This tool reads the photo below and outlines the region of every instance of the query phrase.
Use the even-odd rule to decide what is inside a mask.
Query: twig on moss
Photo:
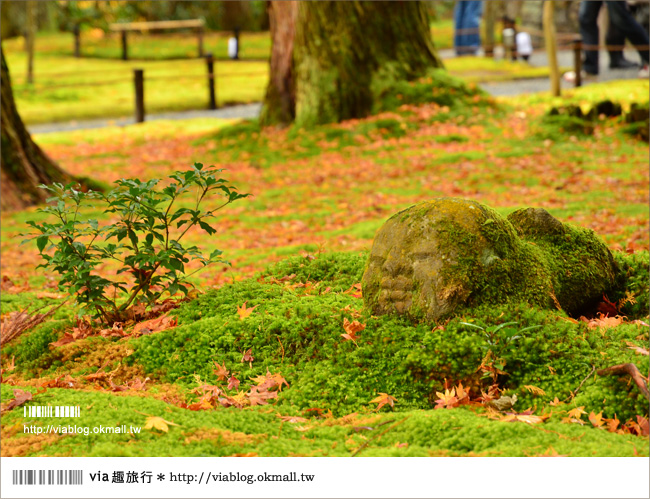
[[[575,390],[571,392],[571,395],[563,402],[567,402],[571,400],[575,397],[582,386],[589,377],[593,374],[596,369],[597,368],[593,365],[592,364],[592,369],[588,375],[584,378]]]
[[[351,457],[353,457],[357,455],[374,441],[380,438],[389,431],[406,421],[410,416],[408,416],[395,423],[371,439],[367,441],[362,445],[353,453]]]
[[[621,364],[602,369],[597,372],[598,375],[621,375],[625,374],[630,375],[637,386],[648,401],[650,401],[650,391],[648,390],[648,386],[643,376],[635,364],[629,363]]]

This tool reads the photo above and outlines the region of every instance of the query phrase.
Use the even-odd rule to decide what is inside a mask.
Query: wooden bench
[[[112,31],[121,33],[122,43],[122,60],[128,60],[128,43],[127,36],[128,32],[139,31],[161,30],[182,29],[192,29],[196,31],[198,46],[198,57],[203,57],[203,35],[205,23],[203,19],[196,19],[192,20],[181,20],[163,21],[141,22],[119,23],[110,24],[108,28]]]

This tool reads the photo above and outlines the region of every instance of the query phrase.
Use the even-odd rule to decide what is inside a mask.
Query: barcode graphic
[[[83,485],[83,470],[13,470],[13,485]]]
[[[55,417],[80,417],[80,406],[24,406],[24,417],[36,418]]]

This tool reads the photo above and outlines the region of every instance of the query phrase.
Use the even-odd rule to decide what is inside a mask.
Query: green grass
[[[37,53],[35,60],[35,81],[33,85],[25,84],[22,68],[26,67],[25,53],[6,50],[6,56],[11,75],[15,99],[22,118],[28,124],[87,119],[133,116],[133,68],[144,69],[145,83],[145,111],[149,113],[195,109],[208,109],[208,89],[205,63],[201,60],[157,61],[128,61],[93,59],[82,59]],[[259,61],[224,61],[215,63],[217,104],[222,105],[260,101],[266,87],[268,75],[268,63]]]
[[[198,45],[196,36],[188,32],[170,31],[164,34],[128,33],[128,57],[135,60],[157,60],[190,59],[198,57]],[[105,33],[98,29],[84,29],[81,36],[81,54],[83,58],[115,59],[120,60],[122,56],[121,36],[117,33]],[[74,56],[74,42],[72,33],[51,33],[43,32],[36,35],[35,50],[42,55],[69,57]],[[268,32],[242,32],[240,36],[239,58],[245,60],[267,60],[270,54],[271,39]],[[208,32],[204,34],[203,45],[204,54],[211,53],[217,59],[228,59],[227,44],[233,32]],[[3,49],[8,52],[22,52],[23,38],[19,37],[3,42]]]

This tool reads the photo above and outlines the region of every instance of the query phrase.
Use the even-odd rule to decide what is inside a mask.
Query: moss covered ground
[[[22,406],[2,415],[3,455],[348,455],[648,456],[648,438],[629,433],[648,416],[648,403],[628,376],[599,376],[597,370],[623,363],[635,363],[642,374],[648,372],[648,277],[647,145],[626,136],[620,118],[597,120],[593,136],[541,137],[535,133],[549,107],[542,97],[495,102],[470,89],[462,106],[413,101],[369,118],[311,129],[261,130],[254,121],[229,124],[194,121],[183,127],[163,123],[159,132],[149,127],[36,136],[37,142],[69,171],[109,182],[121,177],[157,178],[197,161],[225,166],[234,185],[255,195],[218,218],[219,233],[209,240],[198,233],[187,235],[205,251],[221,248],[234,266],[209,269],[195,279],[203,294],[174,311],[179,326],[139,337],[107,338],[96,335],[57,347],[49,346],[75,327],[74,309],[66,304],[50,319],[2,348],[3,405],[18,387],[34,393],[29,405],[80,405],[83,414],[73,424],[86,427],[131,425],[144,428],[138,433],[51,436],[24,433],[24,425],[58,425],[61,419],[24,419]],[[477,307],[438,324],[413,323],[395,316],[375,317],[363,308],[359,285],[374,233],[389,216],[416,202],[442,196],[468,197],[492,206],[503,216],[526,206],[543,207],[563,222],[594,229],[610,247],[623,273],[608,298],[625,318],[594,315],[582,320],[557,310],[543,310],[521,303]],[[42,216],[32,210],[2,214],[2,314],[61,300],[54,278],[35,268],[37,247],[18,245],[27,220]],[[542,418],[545,422],[503,421],[505,414],[487,410],[479,398],[496,382],[502,395],[519,397],[511,412]],[[452,408],[433,408],[461,382],[471,403]],[[624,108],[647,94],[647,82],[638,82],[619,97]],[[486,333],[508,321],[522,334],[514,341]],[[155,417],[171,422],[166,431],[143,427]],[[593,426],[599,415],[622,433]],[[218,374],[217,365],[228,371],[228,377]]]

